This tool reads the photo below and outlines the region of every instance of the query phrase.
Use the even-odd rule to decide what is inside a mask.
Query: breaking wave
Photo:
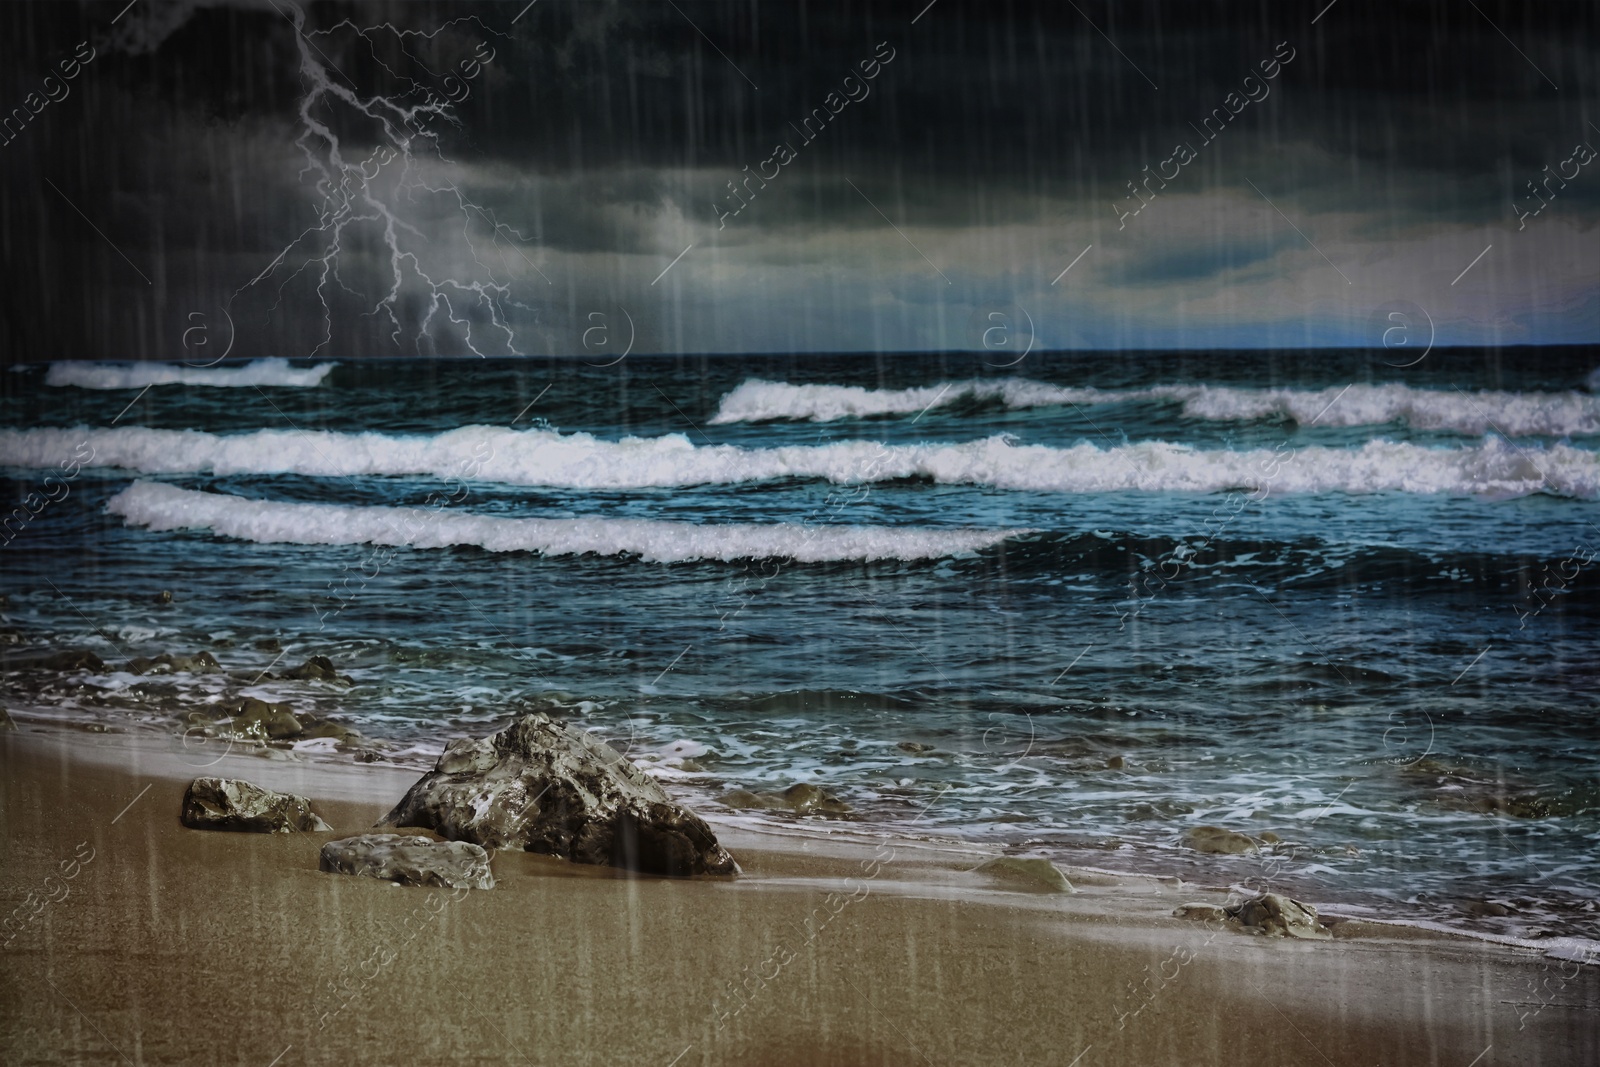
[[[1348,427],[1400,423],[1414,428],[1477,435],[1493,432],[1508,436],[1552,436],[1600,434],[1600,396],[1579,392],[1446,391],[1415,388],[1401,384],[1361,385],[1320,389],[1256,389],[1210,386],[1160,386],[1128,390],[1064,387],[1016,377],[1006,380],[953,382],[897,390],[835,385],[802,385],[751,379],[725,395],[710,422],[716,424],[786,420],[820,421],[913,414],[963,401],[996,402],[1010,409],[1155,401],[1180,402],[1184,417],[1209,421],[1291,420],[1302,425]]]
[[[119,468],[145,474],[292,474],[315,477],[422,476],[514,485],[591,489],[640,489],[804,479],[853,484],[912,479],[1022,491],[1062,492],[1263,490],[1271,493],[1380,492],[1509,496],[1543,493],[1585,500],[1600,499],[1600,454],[1563,443],[1525,448],[1492,437],[1479,444],[1452,448],[1374,439],[1357,448],[1315,446],[1244,450],[1207,450],[1156,440],[1105,448],[1085,443],[1067,447],[1015,444],[1007,435],[966,442],[893,445],[864,440],[755,449],[723,444],[697,446],[682,434],[611,441],[586,434],[470,426],[430,436],[263,430],[231,435],[145,428],[0,430],[0,466],[42,469],[75,460],[81,466]]]
[[[159,362],[141,362],[128,364],[61,362],[52,364],[46,378],[46,384],[52,386],[73,386],[89,389],[114,390],[173,384],[213,387],[314,387],[320,385],[337,364],[330,362],[300,369],[281,358],[264,358],[236,367],[192,367],[180,364]]]
[[[513,518],[477,515],[454,510],[370,506],[356,507],[254,500],[140,481],[120,492],[107,503],[108,510],[132,525],[155,530],[208,529],[219,535],[256,542],[319,545],[367,544],[421,548],[476,546],[492,552],[528,552],[546,555],[635,555],[648,562],[672,563],[695,560],[786,559],[802,562],[926,560],[971,553],[1033,531],[840,526],[796,523],[707,525],[680,522],[590,517],[567,519]]]

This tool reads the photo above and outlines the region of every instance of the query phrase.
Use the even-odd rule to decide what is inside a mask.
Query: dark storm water
[[[80,441],[97,460],[3,547],[7,620],[22,646],[87,647],[108,660],[208,648],[239,673],[291,662],[324,653],[359,683],[352,689],[268,680],[241,690],[339,717],[388,742],[392,759],[421,758],[461,732],[484,732],[521,709],[548,708],[597,729],[709,808],[724,791],[823,782],[868,819],[1041,848],[1080,863],[1170,871],[1217,885],[1260,876],[1266,857],[1201,857],[1178,846],[1184,828],[1207,823],[1283,838],[1272,878],[1311,899],[1373,904],[1390,913],[1466,922],[1466,902],[1493,898],[1516,909],[1492,929],[1593,934],[1600,860],[1600,727],[1596,726],[1600,405],[1583,388],[1600,357],[1572,349],[1500,354],[1437,352],[1416,368],[1394,370],[1379,353],[1037,354],[1002,372],[970,356],[636,358],[603,368],[576,361],[343,362],[311,387],[155,385],[147,392],[48,384],[43,366],[5,373],[0,453],[12,505],[21,503]],[[189,498],[139,497],[143,510],[108,512],[107,502],[137,482],[262,501],[501,517],[765,525],[766,558],[694,559],[667,528],[646,554],[544,554],[534,530],[519,551],[488,551],[473,527],[444,549],[339,543],[350,515],[245,515],[233,536],[175,527]],[[163,676],[157,698],[128,673],[41,680],[38,672],[6,672],[9,705],[139,729],[241,685],[217,677]],[[994,531],[991,546],[896,560],[894,541],[813,563],[788,558],[826,527]],[[488,464],[462,467],[457,450],[408,464],[395,456],[465,426]],[[785,385],[859,386],[850,414]]]

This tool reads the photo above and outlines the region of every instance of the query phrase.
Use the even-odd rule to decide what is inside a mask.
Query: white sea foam
[[[1514,437],[1600,434],[1600,397],[1574,391],[1556,393],[1420,389],[1394,383],[1378,385],[1355,385],[1317,390],[1283,389],[1264,390],[1217,387],[1170,387],[1168,394],[1183,401],[1184,415],[1197,419],[1238,421],[1282,417],[1304,425],[1352,427],[1400,422],[1418,430],[1438,430],[1477,435],[1491,432]]]
[[[1054,492],[1267,490],[1272,493],[1379,492],[1513,496],[1542,492],[1580,499],[1600,499],[1600,454],[1560,442],[1540,448],[1520,447],[1492,437],[1477,445],[1443,447],[1374,439],[1357,448],[1315,446],[1249,450],[1204,450],[1157,440],[1112,447],[1019,445],[1002,435],[967,442],[893,445],[865,440],[751,449],[731,445],[697,446],[681,434],[610,441],[579,433],[469,426],[428,437],[265,430],[233,435],[141,428],[0,430],[0,466],[52,468],[91,446],[95,455],[84,465],[120,468],[141,473],[294,474],[309,476],[427,476],[517,485],[599,489],[635,489],[730,484],[802,477],[849,485],[920,477],[941,484],[985,485],[1008,490]]]
[[[800,385],[751,379],[725,395],[710,422],[716,424],[783,420],[816,421],[918,413],[967,399],[999,400],[1010,409],[1155,401],[1181,402],[1184,417],[1212,421],[1237,421],[1283,418],[1305,425],[1350,427],[1402,423],[1416,429],[1450,431],[1475,435],[1493,432],[1510,436],[1600,434],[1600,396],[1574,391],[1550,393],[1419,389],[1397,383],[1319,389],[1248,389],[1231,387],[1174,385],[1125,390],[1062,387],[1022,378],[953,382],[896,390],[834,385]]]
[[[754,379],[746,381],[722,398],[711,424],[783,420],[822,421],[885,415],[917,413],[964,399],[1001,399],[1007,407],[1015,408],[1075,404],[1112,403],[1125,398],[1130,394],[1087,388],[1064,388],[1026,379],[1017,378],[993,381],[946,382],[931,386],[894,390],[835,385],[798,385]]]
[[[140,481],[114,496],[106,507],[130,524],[155,530],[208,529],[220,535],[257,542],[320,545],[368,544],[433,548],[469,545],[495,552],[531,552],[547,555],[636,555],[649,562],[782,558],[806,562],[934,559],[973,552],[1031,531],[840,526],[812,524],[706,525],[679,522],[591,517],[572,519],[511,518],[471,514],[457,510],[289,503],[248,499]]]
[[[46,385],[108,390],[135,389],[155,385],[176,384],[215,387],[314,387],[319,385],[337,364],[329,362],[306,368],[296,368],[283,358],[263,358],[238,366],[194,367],[178,363],[142,362],[128,364],[61,362],[52,364],[46,378]]]

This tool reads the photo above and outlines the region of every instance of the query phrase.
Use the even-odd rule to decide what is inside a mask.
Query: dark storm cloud
[[[485,212],[467,215],[445,194],[404,201],[420,247],[453,267],[482,259],[515,283],[506,308],[531,329],[581,319],[584,300],[657,299],[708,274],[721,289],[681,294],[669,312],[744,339],[762,328],[741,319],[751,278],[768,270],[771,299],[874,332],[870,300],[839,290],[829,271],[853,271],[907,306],[958,303],[940,322],[1047,281],[1091,240],[1103,248],[1079,270],[1080,284],[1139,291],[1141,313],[1162,315],[1161,287],[1265,276],[1310,254],[1271,211],[1281,209],[1343,262],[1381,263],[1441,228],[1514,224],[1528,184],[1596,133],[1596,5],[1341,0],[1310,25],[1321,4],[938,2],[911,25],[927,0],[882,4],[517,1],[504,3],[306,4],[306,23],[319,65],[361,98],[450,99],[456,123],[433,122],[444,162],[429,177],[476,199]],[[1,150],[0,243],[13,279],[0,330],[13,358],[167,356],[190,309],[218,307],[316,221],[295,109],[307,88],[286,3],[143,1],[113,24],[123,2],[7,6],[0,11],[1,107],[20,106],[58,59],[84,39],[100,50],[65,99],[34,116]],[[366,318],[391,262],[371,231],[352,232],[332,347],[383,352],[388,330]],[[1600,173],[1567,182],[1519,253],[1537,263],[1536,246],[1585,230],[1600,216]],[[1198,155],[1121,234],[1118,205],[1183,142]],[[331,105],[313,115],[360,156],[387,136],[373,120]],[[323,342],[325,325],[282,314],[256,340],[282,355]],[[294,309],[318,296],[306,275],[270,278],[252,298]],[[796,155],[734,215],[728,186],[760,170],[782,144]],[[1241,92],[1253,98],[1211,141],[1196,128]],[[690,242],[700,249],[668,283],[645,284]],[[1526,282],[1538,292],[1578,293],[1564,276]],[[698,335],[682,322],[659,326],[661,342]],[[894,54],[870,80],[860,70],[883,47]],[[853,76],[868,91],[829,112]],[[828,121],[813,137],[796,128],[820,109]],[[1293,52],[1272,77],[1261,64]],[[771,345],[795,331],[772,323]]]
[[[1156,285],[1197,280],[1240,269],[1268,260],[1295,243],[1296,235],[1288,233],[1261,239],[1225,236],[1221,239],[1190,240],[1166,246],[1128,261],[1108,274],[1111,281],[1129,285]]]

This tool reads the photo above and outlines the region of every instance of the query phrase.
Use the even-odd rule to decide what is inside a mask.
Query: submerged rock
[[[1182,834],[1182,843],[1190,848],[1203,853],[1220,854],[1243,854],[1259,850],[1257,842],[1249,836],[1215,826],[1203,825],[1191,828]]]
[[[1154,803],[1141,802],[1129,809],[1127,819],[1134,820],[1170,819],[1192,814],[1195,808],[1181,802],[1170,800],[1161,800]]]
[[[1213,904],[1193,902],[1180,905],[1172,912],[1174,917],[1195,921],[1211,922],[1216,921],[1225,921],[1230,917],[1227,911],[1223,906]]]
[[[797,783],[780,792],[757,793],[743,789],[736,789],[718,798],[719,802],[739,810],[782,810],[801,815],[846,815],[853,811],[851,806],[830,792],[810,783]]]
[[[492,889],[495,884],[487,851],[478,845],[460,841],[434,841],[427,838],[394,834],[367,834],[325,843],[320,851],[319,868],[325,872],[377,878],[405,885]]]
[[[333,829],[313,812],[307,799],[298,795],[276,793],[242,780],[211,778],[197,778],[189,785],[183,800],[181,820],[185,826],[196,829],[275,833],[329,830]]]
[[[540,713],[532,713],[488,739],[457,739],[449,744],[432,771],[417,782],[379,825],[424,827],[447,838],[499,849],[521,849],[582,862],[666,875],[735,874],[739,868],[702,819],[673,802],[660,785],[611,748],[580,729]]]
[[[1469,900],[1457,906],[1466,914],[1474,918],[1496,917],[1504,917],[1518,913],[1517,909],[1513,906],[1496,901],[1488,900]]]
[[[1009,882],[1023,884],[1031,888],[1061,893],[1071,893],[1075,891],[1062,871],[1047,859],[1036,857],[1018,857],[1002,856],[987,861],[974,868],[974,873],[981,873]]]
[[[1310,905],[1279,894],[1265,893],[1259,898],[1248,900],[1237,906],[1226,909],[1228,916],[1237,919],[1246,930],[1273,936],[1284,936],[1306,939],[1331,939],[1333,934],[1318,921],[1316,909]]]
[[[307,717],[300,720],[302,728],[297,736],[301,739],[331,738],[342,745],[359,743],[363,735],[357,730],[329,720],[312,718]]]
[[[153,658],[135,657],[128,661],[126,668],[129,672],[141,675],[179,673],[208,674],[223,673],[223,668],[213,655],[205,650],[192,655],[175,655],[163,653]]]
[[[5,708],[0,708],[0,733],[7,732],[12,732],[18,729],[16,725]]]
[[[1445,810],[1466,811],[1524,819],[1568,817],[1593,808],[1600,802],[1600,792],[1591,784],[1543,794],[1535,782],[1511,775],[1498,766],[1480,768],[1450,764],[1434,759],[1421,759],[1401,768],[1401,774],[1413,783],[1430,785],[1433,789],[1433,802]]]
[[[348,686],[353,685],[352,679],[338,674],[329,657],[317,655],[311,657],[301,665],[281,673],[277,677],[285,679],[323,681]]]
[[[61,671],[78,671],[85,670],[96,673],[105,673],[106,663],[96,654],[90,650],[71,649],[52,653],[36,652],[7,657],[6,669],[41,669]]]
[[[923,743],[911,741],[903,741],[898,743],[896,747],[905,752],[916,755],[927,753],[935,750],[935,746]]]

